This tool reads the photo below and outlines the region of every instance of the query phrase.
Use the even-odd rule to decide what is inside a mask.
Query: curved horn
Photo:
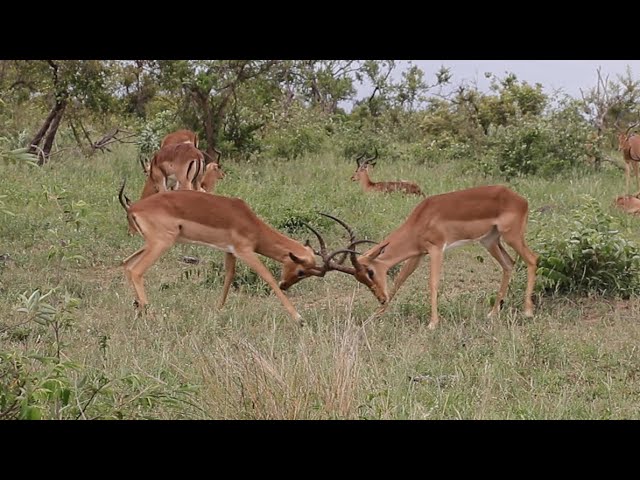
[[[214,147],[212,147],[213,151],[214,151],[217,153],[217,157],[216,162],[218,165],[219,166],[221,165],[220,161],[222,153],[221,151]]]
[[[314,250],[314,253],[324,258],[326,254],[326,245],[322,237],[315,229],[305,222],[301,222],[304,226],[313,232],[314,234],[318,239],[320,246],[320,250],[319,252]]]
[[[374,156],[366,160],[365,161],[364,163],[374,166],[375,166],[376,162],[376,160],[378,157],[378,152],[377,147],[374,147]]]
[[[347,231],[350,237],[350,242],[353,242],[352,243],[356,241],[356,237],[354,232],[352,228],[344,222],[341,220],[331,215],[325,213],[319,212],[318,213],[335,221],[344,227]]]
[[[627,128],[625,132],[625,136],[628,136],[630,130],[635,127],[639,124],[640,124],[640,121],[636,122],[627,127]]]
[[[143,170],[144,174],[147,175],[149,174],[149,165],[148,160],[146,163],[143,159],[142,156],[139,156],[139,161]]]
[[[129,199],[124,193],[125,186],[126,182],[126,179],[123,179],[123,183],[119,191],[119,200],[121,204],[126,211],[128,211],[131,205],[131,203]]]

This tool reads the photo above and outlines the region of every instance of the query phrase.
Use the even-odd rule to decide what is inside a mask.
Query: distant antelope
[[[375,166],[375,161],[378,156],[378,152],[376,147],[374,157],[363,160],[364,154],[356,159],[357,167],[351,178],[352,181],[359,181],[364,191],[395,192],[403,192],[407,194],[412,194],[425,196],[418,185],[412,182],[402,181],[378,182],[372,182],[369,176],[368,170],[369,166]]]
[[[629,135],[630,130],[639,124],[640,122],[636,122],[628,127],[625,132],[619,131],[618,137],[619,145],[619,149],[623,154],[625,164],[626,192],[629,192],[630,169],[630,165],[633,165],[634,174],[636,178],[637,187],[639,191],[635,195],[640,194],[640,179],[638,169],[638,164],[640,161],[640,136],[638,136],[633,133]]]
[[[161,143],[161,148],[167,145],[170,145],[182,143],[192,143],[197,149],[198,143],[197,134],[189,130],[183,129],[168,134],[164,137]]]
[[[618,208],[622,210],[626,213],[634,215],[640,215],[640,200],[636,196],[630,195],[625,195],[619,196],[614,200],[614,205]]]
[[[218,180],[223,179],[225,175],[222,170],[220,161],[221,157],[221,152],[214,147],[213,150],[217,153],[217,157],[216,161],[212,161],[206,165],[203,177],[201,182],[201,186],[200,190],[208,193],[212,193]]]

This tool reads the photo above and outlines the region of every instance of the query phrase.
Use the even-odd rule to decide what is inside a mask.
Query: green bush
[[[320,151],[327,138],[326,124],[330,120],[312,109],[307,109],[294,102],[287,113],[279,115],[268,126],[262,139],[265,154],[273,158],[295,159],[307,153],[316,153]]]
[[[593,293],[628,297],[633,294],[640,293],[640,250],[637,245],[621,236],[614,224],[614,219],[603,211],[599,203],[589,196],[584,196],[583,206],[573,212],[573,227],[570,232],[541,239],[537,248],[540,257],[538,263],[539,284],[545,293],[576,293],[580,294]]]
[[[490,130],[489,135],[490,150],[495,160],[495,167],[499,173],[507,178],[526,175],[551,176],[573,168],[586,159],[586,147],[589,130],[585,122],[578,116],[566,111],[561,111],[546,118],[540,117],[523,117],[517,122]]]

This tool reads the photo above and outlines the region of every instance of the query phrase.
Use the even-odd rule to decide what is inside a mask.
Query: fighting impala
[[[356,159],[357,167],[351,178],[352,181],[359,181],[364,191],[395,192],[403,192],[409,194],[424,195],[419,186],[413,182],[401,181],[373,182],[370,179],[368,170],[370,166],[375,166],[378,152],[376,147],[374,156],[370,158],[364,159],[365,155],[364,153]]]
[[[123,261],[126,277],[135,289],[137,308],[143,308],[149,303],[144,288],[143,275],[175,242],[205,245],[225,252],[225,275],[222,295],[219,304],[220,309],[224,304],[235,272],[236,258],[242,260],[270,286],[291,317],[302,325],[302,318],[282,291],[308,276],[323,276],[328,269],[316,265],[314,252],[312,248],[286,236],[264,223],[242,199],[207,194],[190,190],[162,192],[140,200],[133,204],[124,196],[124,182],[119,193],[119,200],[127,214],[129,229],[138,232],[144,239],[145,245]],[[271,258],[283,264],[281,279],[279,285],[258,257],[258,254]]]
[[[504,186],[482,186],[428,197],[417,205],[403,224],[374,246],[360,255],[353,248],[359,241],[353,241],[349,248],[322,255],[324,262],[323,270],[338,270],[352,275],[368,287],[382,305],[381,312],[385,309],[405,281],[415,270],[426,253],[430,258],[430,270],[431,320],[428,326],[431,330],[438,325],[437,295],[445,251],[474,241],[480,242],[503,268],[502,279],[495,303],[488,316],[498,313],[506,293],[514,265],[514,261],[501,243],[501,238],[517,252],[527,264],[527,284],[524,302],[524,314],[529,317],[533,315],[532,295],[536,276],[537,255],[529,249],[524,238],[528,216],[528,201]],[[387,273],[391,267],[406,260],[389,294],[387,286]],[[332,260],[338,253],[348,253],[353,267],[343,266]]]
[[[633,133],[629,135],[630,130],[637,126],[640,122],[637,122],[628,126],[625,132],[620,131],[618,135],[619,150],[623,153],[623,158],[625,163],[626,192],[629,193],[630,170],[630,166],[632,163],[638,189],[638,193],[635,194],[636,196],[640,194],[640,179],[638,169],[638,164],[640,161],[640,136]]]

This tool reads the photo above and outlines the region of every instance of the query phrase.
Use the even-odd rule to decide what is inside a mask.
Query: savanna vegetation
[[[599,70],[597,84],[576,99],[523,81],[512,74],[487,74],[492,84],[488,92],[453,77],[446,67],[427,73],[412,65],[396,78],[394,61],[132,61],[0,61],[0,267],[0,419],[602,419],[637,418],[640,383],[640,261],[639,220],[614,208],[612,199],[626,192],[617,134],[639,118],[640,82],[629,73],[614,79]],[[414,181],[427,196],[479,185],[504,184],[529,200],[528,244],[539,255],[534,318],[522,316],[526,269],[519,259],[501,315],[487,319],[500,282],[500,268],[484,249],[472,245],[446,252],[439,298],[440,326],[429,331],[428,261],[407,280],[383,316],[373,317],[378,302],[364,286],[339,271],[301,281],[286,293],[307,322],[303,329],[292,322],[269,287],[241,262],[226,306],[216,309],[224,274],[223,253],[200,246],[176,245],[144,275],[152,309],[139,317],[132,306],[133,290],[124,277],[121,261],[141,246],[140,236],[128,236],[125,213],[118,201],[118,187],[126,178],[128,195],[137,200],[145,179],[138,159],[151,157],[164,135],[181,127],[196,131],[204,152],[222,151],[225,178],[216,185],[216,194],[243,198],[265,222],[295,239],[316,241],[302,222],[316,226],[332,247],[345,246],[345,231],[318,212],[333,213],[351,224],[361,237],[378,240],[402,223],[422,197],[364,191],[351,179],[357,154],[379,152],[374,179]],[[356,99],[356,86],[364,80],[374,87],[367,98]],[[264,260],[277,279],[280,264]]]

